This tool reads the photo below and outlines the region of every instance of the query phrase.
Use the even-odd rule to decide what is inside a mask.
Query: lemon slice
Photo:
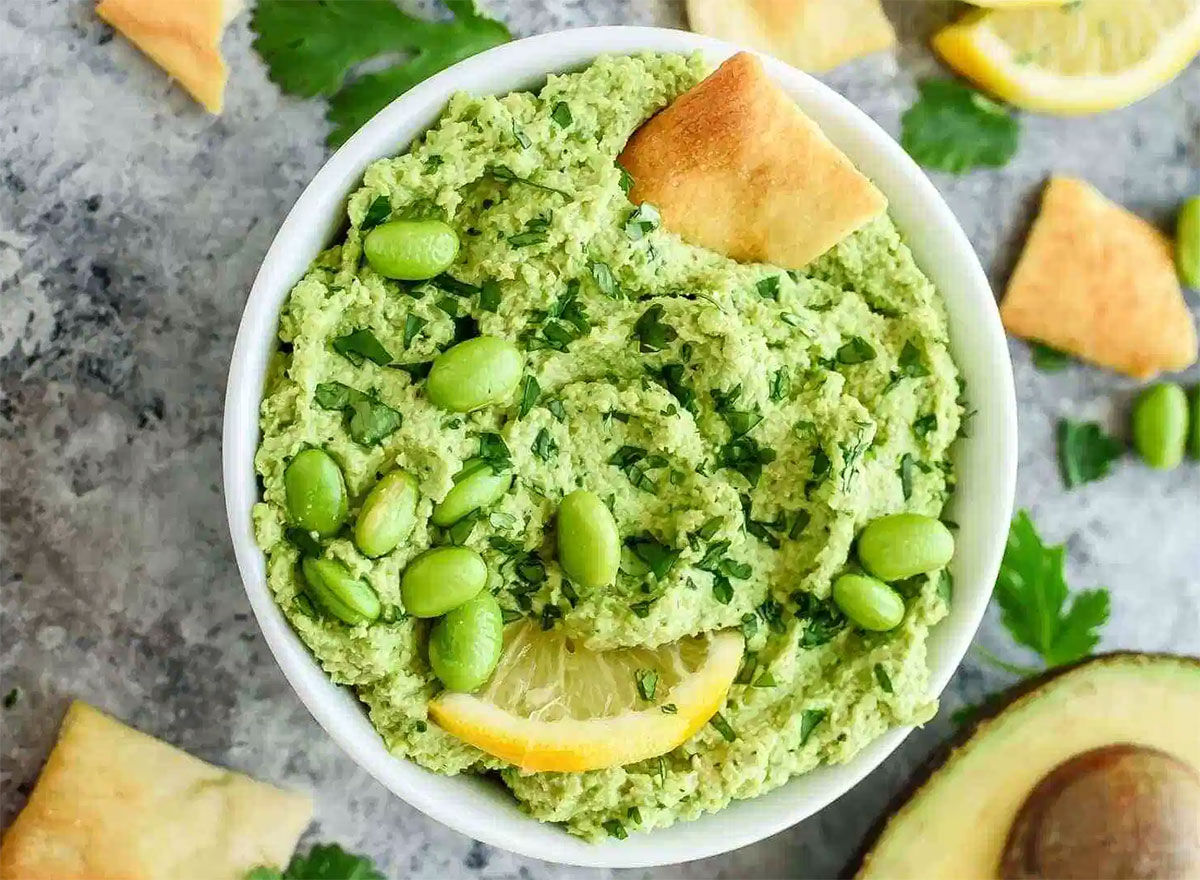
[[[719,709],[739,667],[744,647],[743,637],[733,630],[693,637],[653,649],[638,648],[592,651],[576,644],[557,629],[546,632],[530,621],[508,625],[502,657],[488,685],[475,694],[445,692],[430,703],[430,717],[448,732],[490,754],[528,771],[582,771],[624,765],[669,752],[697,732]]]
[[[1100,112],[1128,105],[1154,92],[1175,77],[1200,51],[1200,0],[1085,0],[1056,7],[1004,8],[978,10],[938,32],[933,39],[934,48],[955,70],[1018,107],[1055,114],[1070,115]]]

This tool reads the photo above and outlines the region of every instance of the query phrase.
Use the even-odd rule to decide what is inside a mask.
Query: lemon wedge
[[[977,10],[938,32],[933,39],[934,49],[958,72],[1018,107],[1054,114],[1069,115],[1095,113],[1126,106],[1154,92],[1175,77],[1200,51],[1200,0],[1082,0],[1056,7],[1023,7],[1008,3],[1002,8]]]
[[[503,654],[486,687],[473,694],[444,692],[430,703],[430,717],[449,733],[526,771],[583,771],[624,765],[666,753],[692,736],[718,711],[739,668],[745,644],[739,632],[728,631],[691,637],[656,648],[626,648],[595,652],[576,644],[559,630],[544,631],[532,621],[521,621],[507,626]]]

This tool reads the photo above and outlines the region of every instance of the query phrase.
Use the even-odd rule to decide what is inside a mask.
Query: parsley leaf
[[[709,722],[721,735],[727,742],[732,742],[737,739],[737,734],[729,723],[721,713],[717,712],[712,717]]]
[[[1044,546],[1027,511],[1020,511],[1012,524],[996,584],[995,595],[1002,612],[1002,622],[1018,643],[1030,648],[1040,655],[1048,667],[1069,663],[1088,655],[1099,640],[1099,628],[1107,621],[1109,614],[1109,594],[1105,588],[1076,592],[1068,603],[1069,590],[1064,577],[1064,546]]]
[[[894,687],[890,677],[881,663],[875,663],[873,669],[875,678],[883,692],[887,694],[894,694]]]
[[[272,868],[256,867],[247,874],[246,880],[386,880],[385,875],[378,871],[370,860],[365,857],[350,854],[335,845],[314,845],[305,856],[295,854],[284,872]]]
[[[608,463],[619,468],[635,487],[651,493],[657,493],[658,484],[648,475],[648,471],[664,467],[670,462],[664,455],[649,455],[645,449],[630,445],[623,445],[609,458]]]
[[[481,433],[478,457],[492,467],[495,472],[500,473],[512,467],[511,458],[511,453],[502,437],[494,433]]]
[[[926,167],[953,173],[962,173],[979,166],[998,167],[1005,165],[1017,151],[1020,124],[1003,106],[953,79],[928,79],[919,84],[919,100],[903,114],[901,121],[901,143],[915,160]]]
[[[571,125],[573,121],[573,116],[569,106],[566,102],[560,101],[555,104],[551,114],[552,120],[560,127],[565,128]]]
[[[780,292],[780,282],[781,276],[775,275],[765,277],[759,280],[756,284],[756,290],[761,297],[778,301]]]
[[[610,836],[620,840],[627,839],[628,834],[622,822],[617,819],[609,819],[602,822],[602,827],[608,832]]]
[[[413,340],[428,323],[426,319],[411,313],[406,316],[404,331],[404,344],[407,349],[410,346]]]
[[[650,702],[654,701],[659,675],[657,671],[643,668],[636,670],[634,674],[636,686],[639,694],[643,700]]]
[[[639,352],[648,353],[661,351],[677,338],[677,331],[669,325],[662,322],[662,318],[665,313],[664,306],[656,303],[648,308],[635,322],[632,338],[639,340]]]
[[[526,375],[522,382],[520,399],[517,416],[518,419],[523,418],[531,411],[536,404],[541,392],[540,386],[535,377],[531,375]]]
[[[1030,343],[1030,349],[1032,362],[1035,368],[1044,372],[1056,372],[1069,366],[1072,361],[1071,356],[1046,344],[1034,341]]]
[[[341,354],[356,366],[361,365],[366,358],[380,366],[385,366],[392,362],[392,356],[382,344],[370,329],[363,328],[332,340],[331,344],[335,351]]]
[[[501,290],[499,284],[493,280],[487,280],[482,284],[479,294],[479,309],[494,313],[498,311],[501,298]]]
[[[360,226],[360,231],[364,232],[386,221],[391,213],[391,203],[388,195],[379,195],[372,200]]]
[[[1120,440],[1105,433],[1099,424],[1092,422],[1074,422],[1068,419],[1060,419],[1057,428],[1057,449],[1061,475],[1066,488],[1070,488],[1106,477],[1110,471],[1113,462],[1124,453],[1124,445]]]
[[[558,194],[568,198],[572,195],[565,191],[536,182],[530,178],[518,176],[506,165],[489,165],[485,170],[485,174],[495,180],[511,183],[520,183],[542,191]]]
[[[764,466],[774,461],[777,455],[774,449],[767,447],[761,447],[755,439],[747,436],[741,436],[733,439],[719,450],[719,466],[737,471],[745,477],[751,487],[757,486]]]
[[[668,547],[660,542],[651,534],[647,532],[635,537],[627,538],[625,544],[641,562],[647,566],[656,578],[660,580],[665,577],[674,565],[682,551]]]
[[[507,26],[480,13],[473,0],[444,0],[453,18],[445,21],[430,21],[410,16],[389,0],[327,0],[319,3],[308,0],[258,0],[249,25],[256,35],[253,46],[266,63],[269,77],[285,92],[306,97],[321,95],[332,96],[327,117],[334,125],[327,139],[330,146],[338,146],[394,98],[446,67],[511,39]],[[347,85],[346,79],[363,61],[402,52],[407,58],[383,70],[362,75]]]
[[[877,356],[874,347],[866,340],[859,336],[854,336],[837,350],[836,359],[839,364],[846,365],[852,365],[864,363],[873,360]]]
[[[802,746],[808,741],[813,731],[825,718],[827,714],[827,710],[821,709],[806,709],[802,711],[801,722],[800,741],[799,745]]]
[[[372,396],[339,382],[317,384],[313,400],[322,408],[328,410],[341,410],[349,415],[349,431],[352,439],[363,445],[376,445],[400,427],[402,419],[400,413]]]
[[[531,451],[543,461],[548,462],[557,455],[558,449],[557,444],[550,434],[547,428],[543,427],[539,430],[531,447]]]
[[[818,647],[827,643],[845,627],[846,619],[839,609],[830,601],[822,601],[810,592],[797,591],[791,594],[791,599],[797,603],[796,617],[805,621],[805,627],[799,645],[804,648]]]
[[[656,207],[649,203],[642,203],[630,213],[624,226],[625,232],[628,238],[633,241],[638,241],[658,228],[661,222],[661,217]]]

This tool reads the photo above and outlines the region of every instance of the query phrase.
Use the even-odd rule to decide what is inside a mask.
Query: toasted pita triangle
[[[57,742],[26,805],[0,841],[0,877],[24,880],[71,880],[75,878],[121,878],[125,880],[151,880],[202,876],[211,880],[242,880],[254,866],[285,866],[312,813],[311,800],[207,763],[123,724],[78,701],[68,709]]]
[[[857,57],[887,48],[896,42],[895,33],[878,0],[687,0],[689,26],[692,30],[773,55],[803,70],[821,72]]]
[[[182,85],[211,113],[221,113],[227,71],[218,47],[223,29],[241,7],[241,0],[103,0],[96,8],[97,14],[136,45]]]
[[[688,242],[717,251],[736,260],[768,262],[787,268],[801,268],[887,209],[885,198],[766,74],[756,56],[742,52],[730,58],[712,74],[643,125],[630,139],[619,159],[635,181],[630,196],[635,203],[650,202],[660,210],[664,226]]]
[[[1052,178],[1046,189],[1040,213],[1032,228],[1000,309],[1005,327],[1015,335],[1037,340],[1087,361],[1140,378],[1186,368],[1197,360],[1197,334],[1177,277],[1170,240],[1151,224],[1113,203],[1084,181],[1068,178]]]

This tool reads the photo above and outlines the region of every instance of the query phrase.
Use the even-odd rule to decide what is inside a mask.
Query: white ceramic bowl
[[[736,802],[717,814],[622,840],[591,845],[523,815],[505,788],[483,777],[443,777],[388,753],[352,693],[333,685],[289,626],[265,585],[265,559],[255,544],[250,513],[258,493],[252,461],[258,440],[258,413],[269,354],[274,350],[278,312],[293,285],[343,222],[345,201],[371,160],[399,153],[438,118],[452,92],[502,93],[539,87],[548,73],[581,69],[600,54],[642,51],[702,52],[716,64],[738,47],[682,31],[631,27],[602,27],[547,34],[504,45],[457,64],[401,96],[361,129],[326,163],[287,216],[258,273],[240,325],[228,381],[223,440],[223,465],[227,512],[238,563],[249,599],[270,647],[287,678],[315,718],[344,750],[385,786],[422,812],[477,840],[524,855],[559,863],[607,867],[637,867],[683,862],[725,852],[763,839],[817,812],[862,779],[902,742],[909,729],[895,729],[879,738],[848,764],[821,768],[760,797]],[[866,115],[820,82],[774,59],[764,58],[767,71],[890,199],[890,210],[920,264],[941,290],[948,304],[952,352],[965,377],[971,406],[977,409],[971,438],[960,441],[955,452],[960,477],[953,513],[960,526],[953,570],[956,587],[952,612],[932,633],[929,644],[930,696],[941,692],[966,651],[988,602],[1011,516],[1016,466],[1016,416],[1012,375],[1004,335],[990,287],[967,238],[929,180],[900,147]]]

